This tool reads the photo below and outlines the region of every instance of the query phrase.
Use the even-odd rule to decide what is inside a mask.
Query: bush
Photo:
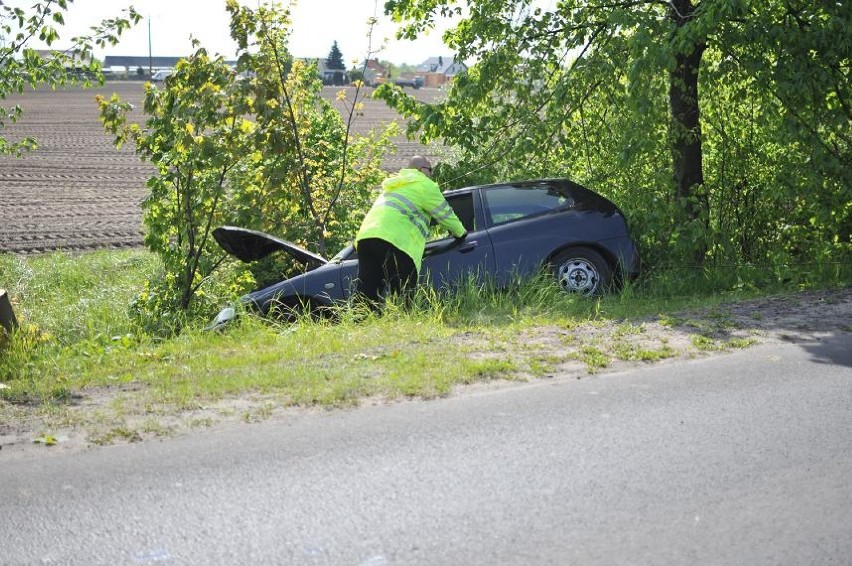
[[[203,296],[212,285],[237,288],[252,277],[238,270],[217,284],[211,275],[226,260],[210,235],[219,224],[235,224],[276,234],[326,255],[338,249],[353,234],[372,199],[371,191],[385,176],[379,165],[391,146],[392,128],[368,137],[350,136],[351,122],[360,105],[355,99],[347,122],[321,95],[322,85],[315,66],[294,61],[286,50],[290,14],[276,6],[259,8],[256,12],[228,1],[232,36],[238,44],[238,67],[233,71],[221,57],[210,57],[203,47],[176,65],[174,73],[159,87],[146,84],[144,107],[147,118],[144,128],[126,122],[130,106],[116,97],[99,99],[102,120],[107,131],[115,135],[116,146],[131,142],[142,159],[152,161],[159,173],[147,181],[151,192],[144,202],[145,244],[162,258],[164,271],[149,283],[134,307],[146,326],[177,332],[189,320],[206,312]]]

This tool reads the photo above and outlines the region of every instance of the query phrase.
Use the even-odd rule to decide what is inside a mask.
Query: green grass
[[[457,385],[493,380],[520,379],[554,374],[563,363],[579,360],[591,374],[611,365],[614,360],[648,363],[680,354],[664,341],[645,343],[647,321],[693,329],[692,346],[699,351],[748,347],[754,340],[723,337],[736,327],[728,313],[713,309],[723,302],[753,297],[781,288],[702,293],[701,278],[679,282],[681,294],[672,294],[670,281],[656,287],[653,280],[599,300],[564,295],[547,277],[503,290],[467,284],[454,295],[441,296],[430,290],[421,290],[411,310],[391,304],[380,317],[344,307],[333,322],[307,319],[284,325],[245,314],[223,332],[203,332],[202,327],[215,313],[170,340],[144,333],[133,321],[129,308],[146,279],[160,267],[154,255],[140,251],[98,252],[75,255],[56,253],[24,258],[0,254],[0,285],[9,291],[21,328],[0,346],[0,421],[19,418],[23,409],[72,420],[82,418],[101,427],[91,438],[101,442],[137,439],[138,435],[165,435],[171,430],[157,419],[183,411],[204,410],[226,399],[251,397],[251,408],[238,409],[245,421],[265,418],[278,406],[349,406],[367,397],[394,399],[445,396]],[[76,416],[81,398],[108,398],[83,417]],[[204,414],[193,417],[188,427],[211,426],[214,416]],[[700,319],[679,313],[698,307],[710,309],[710,314]],[[127,424],[131,417],[142,424]]]
[[[50,333],[59,345],[80,344],[81,338],[91,341],[104,336],[111,337],[135,332],[126,307],[140,290],[139,284],[159,265],[153,255],[137,251],[108,252],[104,251],[75,256],[62,253],[54,253],[23,258],[0,254],[0,280],[16,304],[16,311],[22,311],[26,322]]]
[[[626,361],[635,361],[652,362],[676,356],[678,352],[667,344],[662,344],[656,348],[640,347],[628,344],[620,343],[614,344],[614,351],[617,358]]]
[[[596,373],[599,369],[608,367],[611,361],[610,358],[606,352],[599,348],[594,346],[583,346],[575,357],[586,365],[590,373]]]

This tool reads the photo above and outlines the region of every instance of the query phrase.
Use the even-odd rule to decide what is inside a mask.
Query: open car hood
[[[278,251],[286,252],[296,260],[312,268],[318,267],[327,264],[328,260],[321,256],[308,251],[291,242],[277,238],[265,233],[233,226],[222,226],[213,230],[213,236],[218,243],[225,251],[246,263],[251,263]]]

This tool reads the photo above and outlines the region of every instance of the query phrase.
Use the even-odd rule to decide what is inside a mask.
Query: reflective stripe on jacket
[[[441,192],[437,184],[417,169],[402,169],[398,174],[385,180],[382,184],[383,192],[375,202],[364,219],[356,238],[356,249],[358,241],[368,238],[377,238],[387,241],[410,256],[419,272],[426,241],[429,235],[430,221],[433,219],[455,236],[459,237],[465,233],[465,229]]]

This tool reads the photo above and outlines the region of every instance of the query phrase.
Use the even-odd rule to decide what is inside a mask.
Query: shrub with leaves
[[[8,94],[23,91],[25,87],[35,88],[40,85],[56,86],[71,83],[88,85],[93,81],[103,82],[100,63],[91,56],[93,48],[116,44],[122,32],[139,21],[140,17],[132,7],[123,11],[119,17],[104,20],[92,27],[89,35],[72,38],[70,48],[63,50],[38,51],[27,47],[36,39],[50,46],[60,40],[59,30],[65,23],[65,14],[73,0],[47,0],[34,3],[27,8],[9,6],[0,1],[0,36],[3,40],[0,44],[0,99],[5,99]],[[0,155],[18,155],[37,146],[36,139],[28,138],[12,142],[0,135]],[[17,105],[9,108],[0,107],[0,130],[8,121],[15,122],[22,113],[21,107]]]
[[[249,109],[249,102],[236,85],[233,72],[221,57],[211,58],[204,49],[199,49],[193,56],[180,61],[162,90],[146,83],[144,109],[148,117],[144,130],[137,124],[128,124],[125,116],[131,107],[114,95],[108,100],[98,97],[104,127],[116,135],[117,145],[131,140],[140,156],[156,165],[158,174],[147,181],[150,192],[144,203],[145,244],[162,258],[165,272],[157,284],[149,284],[148,295],[158,297],[154,315],[188,311],[193,297],[221,259],[222,254],[210,236],[219,218],[219,208],[227,188],[226,180],[230,171],[251,157],[251,134],[255,124],[243,117]]]
[[[354,135],[351,131],[352,123],[360,114],[363,91],[357,87],[349,100],[345,91],[338,92],[337,102],[349,110],[345,118],[322,95],[322,84],[315,65],[293,60],[286,49],[290,23],[289,12],[278,4],[265,5],[254,11],[229,0],[228,7],[232,15],[232,35],[239,45],[240,55],[237,70],[241,76],[252,77],[244,82],[253,100],[257,126],[254,135],[256,160],[238,181],[244,185],[234,193],[235,221],[241,225],[276,234],[326,256],[333,254],[354,235],[361,218],[373,197],[370,190],[379,184],[386,174],[380,167],[382,159],[392,150],[391,136],[397,132],[393,125],[369,136]]]
[[[342,246],[353,234],[372,198],[371,191],[385,176],[379,165],[391,146],[392,127],[377,135],[364,137],[351,135],[351,123],[359,111],[359,89],[351,102],[341,95],[340,102],[349,103],[350,112],[347,121],[321,94],[322,87],[315,66],[294,61],[286,50],[290,11],[275,3],[251,11],[230,0],[226,3],[231,16],[231,33],[238,45],[238,65],[232,70],[221,57],[211,57],[203,48],[179,63],[160,88],[146,84],[144,111],[148,115],[144,127],[126,121],[130,106],[116,97],[99,99],[104,128],[114,135],[117,146],[131,141],[142,158],[157,165],[157,175],[149,179],[150,194],[144,203],[145,244],[163,258],[164,272],[150,282],[134,307],[144,320],[167,319],[166,329],[179,330],[186,315],[205,314],[204,304],[192,305],[203,286],[225,257],[210,235],[219,224],[235,224],[264,231],[300,243],[324,255]],[[242,290],[249,280],[236,274]]]

